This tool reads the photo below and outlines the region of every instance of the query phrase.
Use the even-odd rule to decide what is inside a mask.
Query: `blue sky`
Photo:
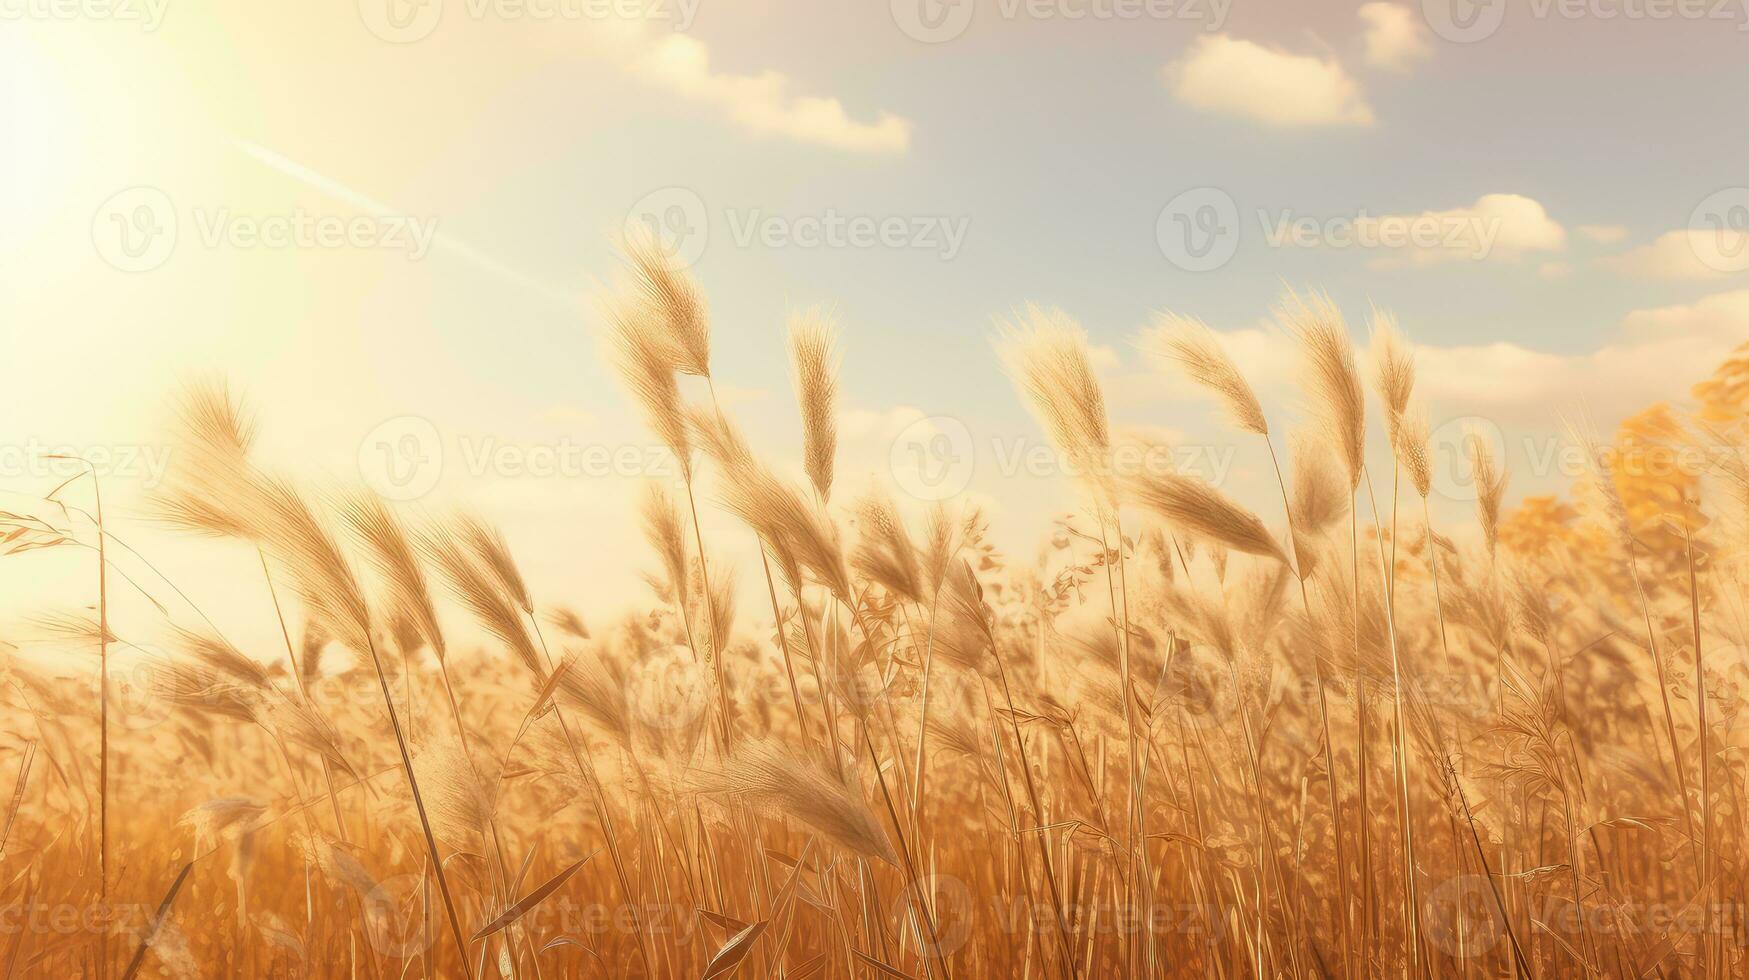
[[[637,476],[539,478],[456,465],[480,444],[620,446],[649,441],[599,356],[590,297],[616,270],[610,240],[653,192],[709,224],[694,270],[712,299],[719,385],[766,452],[793,463],[797,439],[781,348],[785,316],[821,303],[844,328],[845,487],[892,481],[890,449],[923,416],[961,421],[979,444],[1038,437],[991,349],[992,319],[1030,301],[1061,306],[1087,327],[1118,419],[1238,452],[1224,477],[1243,498],[1260,463],[1179,380],[1149,364],[1133,345],[1155,310],[1192,314],[1228,333],[1274,413],[1293,412],[1291,350],[1261,327],[1286,287],[1328,289],[1363,341],[1370,304],[1392,311],[1419,346],[1434,421],[1481,415],[1517,445],[1558,432],[1561,414],[1583,411],[1603,427],[1658,398],[1678,397],[1749,332],[1749,287],[1740,264],[1699,260],[1686,232],[1703,201],[1728,220],[1749,202],[1741,95],[1749,89],[1749,14],[1732,4],[1712,18],[1630,16],[1644,3],[1510,4],[1490,37],[1456,44],[1430,28],[1446,0],[1373,4],[1234,1],[1224,18],[1067,16],[1123,2],[975,3],[969,27],[951,41],[924,44],[901,29],[914,3],[698,2],[686,26],[602,17],[598,8],[449,0],[367,0],[278,8],[136,0],[143,23],[93,5],[63,16],[21,2],[0,22],[9,151],[1,172],[0,312],[11,364],[35,364],[0,395],[4,445],[154,446],[163,430],[156,408],[184,375],[222,369],[261,406],[268,454],[335,484],[360,480],[362,447],[387,421],[422,419],[447,449],[441,478],[412,508],[477,507],[500,521],[551,593],[602,611],[642,600],[631,511]],[[1224,194],[1238,220],[1232,259],[1208,272],[1175,266],[1156,231],[1167,202],[1198,187]],[[993,473],[984,459],[966,492],[996,504],[999,537],[1018,552],[1043,537],[1049,515],[1075,501],[1067,481]],[[1496,236],[1484,258],[1432,249],[1332,248],[1327,232],[1385,216]],[[808,247],[792,239],[825,216],[899,221],[907,233],[962,229],[957,247]],[[174,250],[134,269],[113,238],[142,205],[175,215]],[[338,224],[362,217],[367,240],[262,244],[247,233],[297,217]],[[1287,214],[1313,219],[1325,244],[1272,248],[1262,226]],[[22,495],[54,485],[53,476],[19,463],[7,483]],[[1517,467],[1514,492],[1558,489],[1564,476]],[[428,225],[431,247],[411,256],[388,225]],[[737,229],[756,221],[786,242],[737,241]],[[411,15],[415,35],[381,36],[394,11]],[[207,557],[170,558],[199,578]],[[117,473],[123,502],[143,478]]]

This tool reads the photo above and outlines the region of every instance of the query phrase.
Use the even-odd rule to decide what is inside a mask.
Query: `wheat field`
[[[600,298],[601,348],[682,478],[650,486],[640,509],[650,600],[616,619],[587,622],[531,580],[488,517],[433,515],[267,469],[251,453],[257,422],[275,414],[219,380],[175,392],[174,464],[148,519],[219,541],[276,610],[277,647],[240,650],[203,615],[201,595],[118,572],[129,530],[105,521],[100,480],[80,477],[0,520],[0,557],[16,568],[58,548],[89,556],[89,591],[8,630],[63,651],[51,664],[7,652],[0,743],[0,949],[6,976],[717,977],[1295,977],[1742,976],[1744,929],[1744,551],[1749,354],[1696,369],[1692,404],[1653,406],[1604,437],[1570,424],[1588,473],[1565,494],[1506,503],[1511,474],[1480,437],[1469,442],[1470,518],[1435,522],[1427,413],[1415,385],[1415,352],[1384,314],[1352,329],[1328,298],[1290,295],[1279,305],[1280,337],[1301,356],[1299,415],[1271,418],[1217,335],[1190,317],[1163,316],[1149,352],[1225,416],[1235,447],[1270,468],[1274,506],[1251,510],[1222,488],[1165,467],[1108,412],[1083,332],[1065,312],[1027,307],[997,325],[993,347],[1067,468],[1084,506],[1050,529],[1038,562],[1012,562],[992,545],[977,507],[846,494],[834,484],[839,336],[826,316],[798,315],[789,326],[800,469],[759,459],[716,394],[708,304],[696,281],[649,243],[630,241],[624,279]],[[718,556],[729,540],[757,542],[761,562],[733,577]],[[158,616],[111,616],[122,591],[152,595]]]

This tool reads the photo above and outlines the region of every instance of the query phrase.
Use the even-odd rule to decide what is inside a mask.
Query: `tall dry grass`
[[[623,285],[601,302],[603,350],[681,476],[642,497],[649,603],[590,625],[523,571],[506,536],[474,514],[410,514],[359,489],[317,490],[254,462],[254,415],[222,384],[194,384],[175,401],[175,467],[148,519],[230,544],[214,554],[272,617],[272,647],[244,650],[102,515],[94,469],[25,511],[0,513],[0,557],[18,567],[61,549],[89,561],[91,589],[6,630],[0,749],[0,961],[10,976],[1030,977],[1157,976],[1742,976],[1744,959],[1745,531],[1749,526],[1749,357],[1734,358],[1696,386],[1693,410],[1658,405],[1608,439],[1575,438],[1582,470],[1569,495],[1508,503],[1508,464],[1482,435],[1433,446],[1413,348],[1387,314],[1374,313],[1365,349],[1327,296],[1286,297],[1280,336],[1302,354],[1298,418],[1272,417],[1220,336],[1189,316],[1163,315],[1139,344],[1224,413],[1236,452],[1276,479],[1261,509],[1193,474],[1136,465],[1164,455],[1131,444],[1107,403],[1084,333],[1064,311],[1025,308],[993,337],[1022,398],[1075,476],[1084,512],[1061,523],[1035,564],[1012,563],[990,545],[977,509],[845,490],[835,476],[841,336],[823,313],[797,314],[786,337],[797,401],[796,476],[755,453],[713,391],[710,312],[700,285],[649,242],[631,241]],[[746,616],[724,550],[756,542],[760,617]],[[1468,520],[1433,521],[1453,494],[1472,501]]]

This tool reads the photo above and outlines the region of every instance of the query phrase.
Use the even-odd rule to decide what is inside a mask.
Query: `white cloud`
[[[751,131],[857,152],[900,153],[908,149],[912,125],[909,120],[883,111],[873,123],[853,119],[837,98],[793,94],[789,78],[771,69],[752,76],[711,71],[709,47],[691,36],[672,34],[655,38],[639,34],[626,36],[631,49],[630,64],[635,72],[685,98],[720,107],[736,122]]]
[[[1562,354],[1538,351],[1508,341],[1473,347],[1421,347],[1418,376],[1427,395],[1448,412],[1484,414],[1504,424],[1509,422],[1553,427],[1560,413],[1582,412],[1604,427],[1658,401],[1684,398],[1690,386],[1706,377],[1749,332],[1749,289],[1707,296],[1694,303],[1633,311],[1624,317],[1614,339],[1590,353]]]
[[[1539,277],[1550,280],[1556,280],[1569,278],[1573,271],[1572,266],[1566,262],[1543,262],[1538,268]]]
[[[1431,218],[1443,226],[1453,229],[1466,229],[1485,250],[1482,257],[1512,261],[1530,252],[1560,252],[1566,247],[1565,229],[1549,216],[1544,206],[1534,199],[1516,194],[1493,193],[1482,195],[1472,206],[1424,213],[1423,219]],[[1456,247],[1441,247],[1417,250],[1414,259],[1419,265],[1465,257],[1461,243]]]
[[[1600,259],[1599,264],[1608,270],[1640,278],[1670,280],[1716,280],[1730,275],[1731,262],[1721,257],[1721,251],[1735,255],[1745,244],[1743,233],[1727,233],[1736,241],[1728,242],[1722,250],[1715,232],[1690,229],[1680,229],[1662,234],[1651,243],[1639,246],[1621,254]]]
[[[1198,38],[1185,59],[1167,66],[1163,74],[1175,98],[1197,109],[1232,114],[1280,127],[1371,126],[1376,119],[1359,86],[1338,62],[1273,49],[1216,33]]]
[[[1577,230],[1588,239],[1601,244],[1615,244],[1626,240],[1629,231],[1625,226],[1617,225],[1578,225]]]
[[[1563,416],[1583,412],[1600,426],[1607,426],[1660,400],[1681,399],[1749,335],[1749,289],[1707,295],[1693,303],[1632,311],[1623,317],[1605,343],[1589,352],[1561,353],[1538,350],[1515,341],[1449,346],[1416,343],[1417,391],[1428,399],[1435,422],[1461,414],[1483,415],[1500,424],[1558,433]],[[1267,403],[1297,389],[1298,350],[1271,326],[1222,331],[1223,344]],[[1157,373],[1150,380],[1125,378],[1126,389],[1161,397]],[[1152,364],[1180,381],[1173,365]]]
[[[1425,24],[1422,18],[1402,4],[1374,1],[1360,6],[1359,15],[1366,25],[1363,36],[1366,63],[1373,67],[1396,72],[1406,72],[1416,62],[1423,60],[1431,54]]]

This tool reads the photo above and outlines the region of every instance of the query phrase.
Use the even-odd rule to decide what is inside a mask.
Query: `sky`
[[[1557,491],[1569,478],[1545,451],[1570,417],[1607,429],[1652,401],[1678,398],[1749,334],[1749,140],[1740,101],[1749,83],[1749,0],[1403,0],[877,0],[849,5],[775,0],[353,0],[273,5],[153,0],[0,0],[0,351],[0,509],[24,510],[67,476],[57,450],[96,457],[118,531],[222,623],[248,635],[267,610],[246,551],[183,541],[144,521],[143,501],[165,463],[166,402],[186,379],[221,372],[255,409],[264,459],[327,489],[369,484],[423,519],[469,508],[501,524],[541,596],[601,618],[651,602],[633,506],[646,480],[674,480],[600,353],[597,299],[622,274],[613,241],[629,229],[654,229],[699,278],[712,307],[716,391],[764,454],[799,479],[799,431],[783,350],[786,318],[818,305],[842,328],[842,438],[835,503],[884,485],[915,513],[932,498],[984,504],[1004,550],[1028,562],[1077,491],[1051,460],[991,345],[999,323],[1032,303],[1060,307],[1087,329],[1115,422],[1172,440],[1176,461],[1267,511],[1267,456],[1143,348],[1156,314],[1196,316],[1223,333],[1285,434],[1300,411],[1292,351],[1270,314],[1288,289],[1328,291],[1362,343],[1375,309],[1392,314],[1416,347],[1437,442],[1449,455],[1465,431],[1484,431],[1503,449],[1516,494]],[[90,559],[63,554],[6,557],[0,613],[89,600]],[[729,517],[706,506],[706,536],[756,589],[757,557]],[[1441,457],[1440,512],[1469,507],[1464,479]]]

